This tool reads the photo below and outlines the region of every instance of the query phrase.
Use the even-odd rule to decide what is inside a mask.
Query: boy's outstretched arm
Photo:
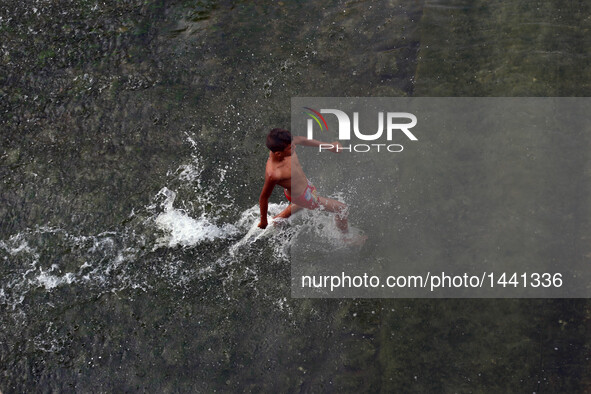
[[[267,220],[268,202],[276,183],[276,181],[266,173],[265,176],[265,182],[259,198],[259,202],[261,219],[259,225],[257,226],[263,229],[266,228],[268,224]]]
[[[312,139],[307,138],[302,136],[296,136],[292,138],[292,143],[296,145],[318,147],[322,144],[327,145],[327,143]],[[326,150],[336,153],[340,153],[342,150],[342,146],[340,142],[336,141],[335,142],[331,142],[332,148]]]

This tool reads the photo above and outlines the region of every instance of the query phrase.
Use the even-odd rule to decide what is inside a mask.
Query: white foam
[[[0,247],[4,249],[12,256],[22,253],[27,253],[34,254],[35,251],[30,247],[28,243],[24,238],[24,234],[20,233],[12,236],[6,241],[0,241]]]
[[[204,241],[212,241],[221,238],[226,238],[235,235],[237,231],[236,227],[231,224],[226,224],[219,226],[214,223],[212,219],[203,214],[197,219],[190,217],[187,213],[182,210],[173,208],[173,204],[177,194],[165,187],[158,193],[165,195],[166,199],[163,204],[164,212],[158,215],[155,220],[156,225],[167,234],[156,241],[155,249],[162,246],[173,247],[179,245],[185,247],[194,246]]]
[[[40,270],[41,273],[35,278],[34,282],[39,285],[45,287],[46,290],[50,290],[62,284],[71,284],[75,279],[75,275],[72,273],[67,273],[61,277],[50,274],[46,271]]]
[[[272,216],[277,214],[283,210],[288,204],[275,204],[269,204],[268,211],[269,214],[267,218],[268,225],[264,230],[258,227],[260,217],[258,205],[253,206],[242,213],[240,218],[236,224],[237,227],[243,231],[248,229],[247,233],[237,242],[229,248],[229,252],[230,256],[234,257],[237,251],[241,249],[243,246],[251,244],[262,238],[272,236],[278,232],[277,228],[274,224]]]
[[[236,229],[233,225],[227,224],[220,227],[212,223],[204,214],[198,219],[192,218],[180,210],[172,209],[158,216],[155,221],[159,228],[167,232],[167,236],[160,238],[157,242],[158,246],[167,245],[168,247],[181,246],[193,246],[205,241],[212,241],[219,238],[223,238],[236,234]]]
[[[176,171],[181,173],[179,173],[178,178],[186,182],[193,182],[198,181],[202,170],[198,166],[198,162],[196,158],[194,163],[182,165]]]
[[[327,247],[336,248],[348,247],[349,243],[345,239],[355,239],[363,236],[363,231],[353,226],[349,223],[348,233],[345,237],[342,232],[337,227],[334,214],[316,210],[312,211],[308,210],[302,210],[300,217],[303,223],[296,226],[295,237],[303,233],[314,234],[315,240],[319,243],[325,243]]]

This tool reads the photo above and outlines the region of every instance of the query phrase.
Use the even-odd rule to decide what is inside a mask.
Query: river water
[[[546,300],[294,299],[290,297],[289,230],[252,237],[267,150],[263,138],[271,127],[289,127],[291,96],[590,96],[591,12],[585,1],[396,0],[384,1],[160,1],[7,1],[0,9],[0,180],[0,389],[1,393],[39,391],[196,391],[317,392],[321,391],[484,392],[579,392],[589,388],[590,304],[585,300]],[[590,239],[588,208],[583,210],[575,236]],[[574,147],[573,160],[588,168],[588,145]],[[286,206],[280,192],[273,193],[271,214]],[[578,187],[584,202],[589,202],[589,182]]]

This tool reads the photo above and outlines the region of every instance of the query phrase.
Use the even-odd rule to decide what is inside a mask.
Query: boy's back
[[[305,189],[308,183],[307,179],[300,164],[293,145],[288,148],[291,152],[279,158],[271,152],[270,153],[266,164],[265,177],[270,179],[274,183],[284,188],[288,196],[301,194]]]

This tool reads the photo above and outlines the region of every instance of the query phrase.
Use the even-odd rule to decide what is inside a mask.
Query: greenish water
[[[263,137],[271,127],[289,127],[291,96],[588,96],[591,86],[589,61],[591,13],[584,1],[409,1],[243,2],[219,1],[173,2],[113,1],[98,3],[77,0],[65,2],[7,2],[0,11],[0,224],[0,389],[3,393],[38,391],[218,391],[313,392],[325,391],[414,392],[585,392],[589,386],[589,303],[585,300],[315,300],[290,299],[290,266],[284,250],[288,233],[247,243],[241,241],[255,220],[266,153]],[[410,169],[404,169],[399,181],[413,178]],[[589,191],[581,186],[582,201],[588,201]],[[271,201],[284,202],[278,190]]]

